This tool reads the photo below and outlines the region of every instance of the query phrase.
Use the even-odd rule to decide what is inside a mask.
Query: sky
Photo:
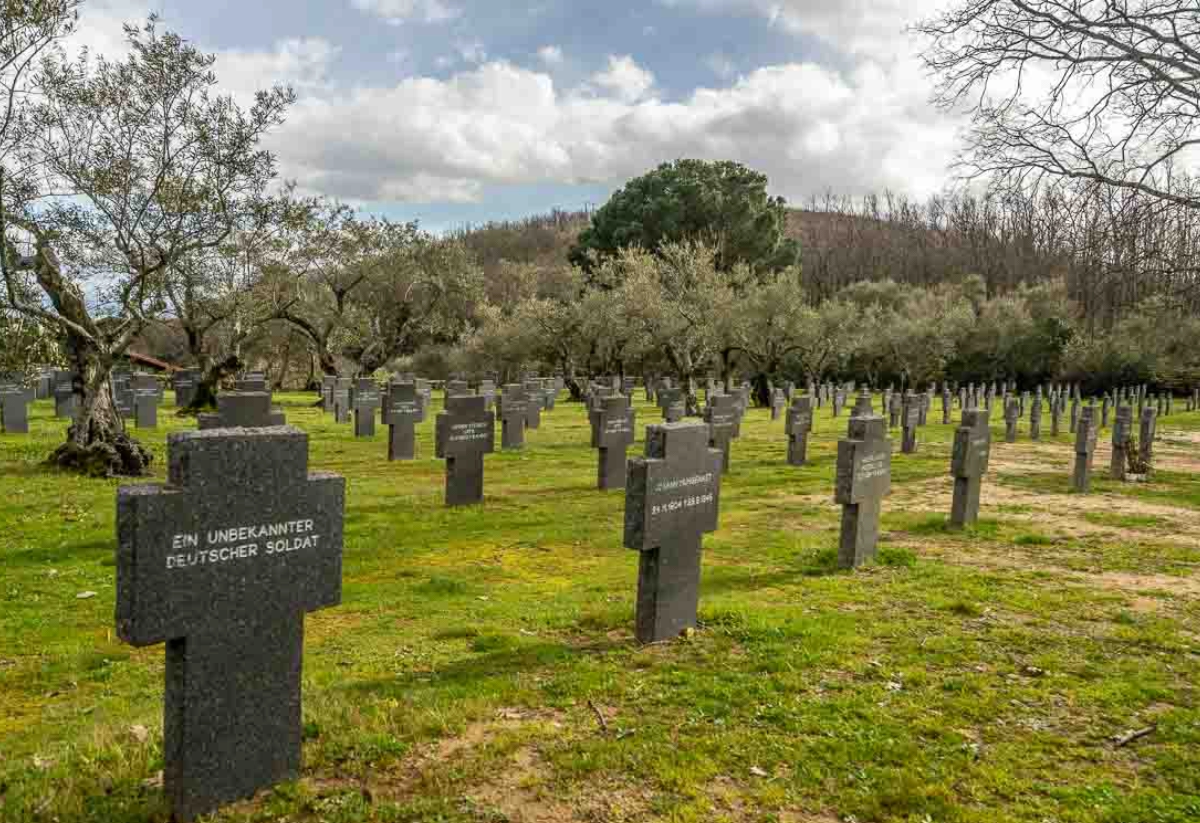
[[[123,53],[121,24],[157,12],[164,25],[217,56],[215,71],[221,88],[248,106],[256,90],[290,84],[299,96],[286,121],[265,143],[278,156],[280,173],[306,193],[330,196],[391,219],[413,220],[432,231],[602,203],[623,182],[664,162],[683,157],[738,160],[767,174],[771,191],[798,205],[827,191],[855,195],[886,189],[922,198],[947,184],[961,122],[929,104],[932,83],[919,64],[920,42],[904,28],[939,9],[944,0],[320,0],[85,0],[78,32],[67,45],[115,57]]]

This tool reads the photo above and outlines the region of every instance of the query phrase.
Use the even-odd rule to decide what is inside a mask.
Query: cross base
[[[625,448],[599,448],[597,484],[598,490],[625,489],[627,472],[627,457]]]
[[[803,436],[794,436],[789,438],[788,451],[788,464],[794,466],[803,466],[806,464],[807,440],[807,435]]]
[[[951,513],[951,525],[960,528],[967,525],[973,524],[977,521],[980,505],[981,477],[956,477],[954,488]]]
[[[446,458],[446,506],[456,506],[477,504],[483,501],[484,456],[482,452],[471,455]]]
[[[701,554],[699,538],[693,538],[685,544],[678,543],[640,552],[635,634],[639,643],[651,643],[674,639],[687,629],[696,627],[697,623]]]
[[[416,448],[414,432],[414,428],[411,424],[403,425],[389,424],[388,455],[388,461],[406,460],[414,460],[416,456]]]
[[[252,796],[257,790],[298,776],[301,763],[301,675],[304,613],[299,612],[272,620],[255,620],[235,631],[196,633],[167,643],[164,716],[164,789],[176,820],[188,821],[230,802]]]
[[[1090,487],[1090,479],[1091,459],[1090,455],[1082,454],[1077,454],[1076,457],[1073,478],[1074,489],[1078,492],[1088,492]]]
[[[839,568],[845,569],[858,567],[874,559],[877,555],[881,501],[873,500],[859,503],[843,505],[838,560]]]
[[[375,426],[374,409],[370,408],[355,409],[354,415],[355,425],[355,437],[368,438],[375,436]]]

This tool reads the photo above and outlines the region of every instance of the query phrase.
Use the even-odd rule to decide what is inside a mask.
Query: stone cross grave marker
[[[407,461],[416,459],[416,441],[415,428],[420,412],[419,402],[415,384],[410,382],[404,383],[391,383],[388,390],[387,404],[384,410],[385,422],[389,426],[388,449],[388,461]]]
[[[918,419],[917,426],[922,427],[927,426],[928,412],[932,404],[932,394],[927,390],[916,395],[918,402]],[[915,441],[914,443],[914,451],[915,449]]]
[[[203,374],[197,369],[182,369],[173,376],[174,405],[178,408],[186,407],[191,404]]]
[[[60,419],[65,418],[75,419],[79,412],[79,399],[74,390],[74,372],[55,370],[54,378],[55,417]]]
[[[624,546],[640,551],[635,633],[639,642],[650,643],[674,638],[687,629],[696,627],[700,577],[702,536],[717,529],[722,453],[708,447],[708,426],[698,423],[669,423],[647,426],[645,457],[632,459],[629,464],[626,491]]]
[[[351,420],[351,409],[352,381],[348,378],[336,378],[333,393],[333,407],[336,424],[349,424]]]
[[[334,409],[334,396],[337,380],[336,376],[330,375],[325,375],[322,377],[321,390],[321,408],[323,413],[331,413]]]
[[[545,402],[544,394],[541,387],[540,380],[527,380],[523,385],[523,392],[526,399],[526,429],[535,430],[540,429],[541,411]]]
[[[1073,434],[1077,432],[1080,408],[1080,398],[1077,396],[1071,398],[1069,422],[1069,431]]]
[[[137,389],[134,393],[134,415],[136,427],[140,429],[157,429],[157,416],[159,395],[156,391],[147,389]]]
[[[1004,417],[1006,426],[1005,435],[1005,439],[1006,443],[1015,443],[1017,439],[1017,434],[1018,422],[1020,415],[1020,407],[1017,398],[1010,396],[1005,396],[1004,401]]]
[[[494,453],[495,433],[495,413],[487,409],[486,398],[480,395],[463,395],[447,398],[445,410],[436,416],[436,457],[446,460],[446,486],[445,497],[447,506],[457,506],[481,503],[483,498],[484,455]]]
[[[636,412],[630,405],[629,398],[621,395],[613,395],[603,399],[598,409],[591,411],[592,447],[598,449],[597,489],[604,490],[625,488],[627,449],[635,440]]]
[[[953,403],[952,399],[952,395],[948,386],[944,384],[941,396],[942,400],[942,424],[947,425],[951,424],[951,412]]]
[[[895,428],[900,425],[900,421],[903,409],[903,396],[901,392],[896,392],[891,395],[887,410],[889,415],[889,428]]]
[[[901,452],[905,454],[911,454],[917,452],[917,435],[922,405],[920,397],[908,390],[903,397],[902,435]]]
[[[1054,396],[1051,400],[1051,436],[1056,437],[1060,434],[1061,420],[1063,409],[1063,399],[1061,393]]]
[[[198,425],[200,430],[208,430],[222,428],[253,428],[281,426],[287,424],[283,413],[271,405],[271,394],[263,392],[231,392],[218,395],[218,413],[203,413],[198,416]]]
[[[1029,427],[1030,439],[1033,441],[1040,441],[1041,437],[1042,405],[1042,395],[1040,386],[1032,398],[1029,410]]]
[[[1102,399],[1101,412],[1101,429],[1108,428],[1109,424],[1109,419],[1111,400],[1109,393],[1105,392]]]
[[[1133,429],[1133,410],[1131,406],[1125,405],[1120,405],[1116,408],[1111,443],[1110,476],[1117,480],[1125,480],[1127,473],[1128,450]]]
[[[782,389],[777,389],[772,390],[771,397],[771,420],[774,421],[778,420],[787,403],[787,399],[786,392]]]
[[[668,423],[682,422],[686,411],[686,399],[681,389],[670,387],[660,387],[657,394],[657,403],[662,412],[663,420]]]
[[[527,408],[529,404],[520,384],[505,384],[502,395],[497,398],[497,406],[500,416],[502,427],[502,449],[507,450],[523,448],[525,440],[524,434],[528,416]]]
[[[341,476],[309,472],[307,435],[291,427],[234,431],[172,432],[168,437],[169,484],[128,486],[119,489],[117,504],[117,635],[137,647],[166,643],[163,786],[175,818],[186,821],[280,781],[298,777],[301,761],[301,672],[305,613],[340,603],[345,485]]]
[[[1074,489],[1079,492],[1088,492],[1090,485],[1090,476],[1093,456],[1096,448],[1098,434],[1094,415],[1095,407],[1087,407],[1082,410],[1076,425],[1076,432],[1075,451],[1076,457],[1073,478]]]
[[[28,412],[28,404],[33,401],[34,392],[22,386],[11,384],[7,387],[0,389],[0,427],[5,433],[14,434],[25,434],[29,433]]]
[[[739,401],[736,395],[714,395],[708,399],[704,417],[709,429],[709,446],[720,450],[722,457],[721,473],[728,473],[730,466],[731,441],[739,436]]]
[[[801,395],[793,398],[785,424],[785,429],[788,439],[788,465],[803,466],[807,461],[807,445],[813,422],[813,400],[811,396]]]
[[[1151,406],[1147,406],[1143,411],[1140,418],[1139,447],[1139,458],[1148,467],[1153,466],[1153,445],[1156,434],[1158,411]]]
[[[961,426],[956,430],[952,454],[951,473],[954,478],[954,488],[951,513],[952,526],[961,527],[975,523],[978,518],[982,478],[987,471],[991,441],[988,412],[978,409],[968,409],[963,412]]]
[[[246,374],[239,380],[235,381],[235,390],[242,392],[267,392],[268,388],[265,374],[257,372],[251,372]]]
[[[357,381],[353,394],[355,438],[372,438],[375,434],[375,411],[381,407],[381,397],[378,387],[372,378],[362,378]]]
[[[874,414],[872,397],[869,389],[864,387],[857,396],[855,405],[852,411],[852,416],[861,416],[870,415]]]
[[[876,557],[882,498],[890,491],[891,442],[886,436],[887,431],[883,417],[872,416],[850,418],[847,438],[838,442],[835,501],[843,506],[840,534],[838,563],[841,568],[854,568]]]

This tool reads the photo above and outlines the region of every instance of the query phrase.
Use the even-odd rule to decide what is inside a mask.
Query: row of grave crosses
[[[301,749],[301,675],[305,613],[340,603],[345,489],[341,476],[308,472],[308,436],[285,424],[264,386],[251,376],[220,398],[218,414],[202,418],[202,430],[168,435],[169,483],[124,487],[118,492],[117,633],[139,647],[165,642],[164,787],[175,818],[185,821],[299,773]],[[627,396],[611,384],[588,399],[593,445],[598,451],[598,488],[625,488],[624,545],[639,552],[636,635],[643,643],[671,639],[697,623],[703,535],[717,529],[722,475],[728,465],[727,443],[736,434],[744,393],[709,395],[705,421],[667,421],[647,427],[644,456],[625,461],[625,452],[634,439],[636,418]],[[860,565],[876,556],[882,500],[890,490],[892,452],[886,417],[875,414],[869,389],[856,395],[845,438],[839,439],[834,500],[843,507],[837,562],[846,568]],[[447,384],[446,409],[437,416],[436,451],[447,463],[446,498],[449,505],[477,502],[482,496],[483,456],[494,449],[496,414],[522,430],[532,403],[523,384],[511,384],[499,395]],[[991,445],[988,409],[966,408],[955,434],[950,469],[955,483],[950,523],[961,528],[976,521]],[[786,417],[789,464],[804,465],[817,396],[793,395]],[[420,384],[403,380],[388,387],[388,420],[422,415]],[[1081,410],[1076,453],[1086,459],[1095,448],[1095,406]],[[1114,445],[1127,434],[1134,409],[1125,404],[1117,408]],[[1152,442],[1156,408],[1143,409],[1143,442]],[[354,388],[361,401],[369,405],[369,388]]]

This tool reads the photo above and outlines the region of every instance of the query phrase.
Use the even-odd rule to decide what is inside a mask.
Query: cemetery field
[[[433,419],[419,426],[417,461],[387,463],[387,427],[367,441],[313,407],[313,394],[275,397],[310,440],[310,468],[344,474],[347,483],[343,604],[307,616],[304,664],[304,777],[219,812],[218,821],[443,821],[456,823],[645,821],[1171,823],[1200,820],[1200,412],[1161,418],[1154,476],[1142,484],[1107,479],[1109,428],[1101,432],[1090,495],[1071,493],[1072,435],[1050,438],[1006,444],[997,410],[979,525],[961,533],[949,530],[951,426],[942,424],[939,398],[914,455],[893,455],[891,495],[884,501],[879,564],[852,573],[836,570],[840,508],[833,503],[836,446],[849,417],[816,410],[807,467],[788,467],[783,423],[761,408],[748,411],[721,490],[720,529],[705,537],[699,631],[675,642],[639,647],[632,638],[638,555],[622,547],[623,493],[595,491],[596,456],[583,406],[561,400],[519,451],[487,456],[483,507],[444,508],[444,463],[433,458]],[[115,483],[55,473],[39,464],[62,436],[49,401],[32,406],[31,435],[0,435],[0,821],[127,823],[167,819],[161,790],[164,647],[134,649],[114,632]],[[156,432],[142,434],[163,480],[166,431],[195,427],[162,407]],[[638,431],[660,418],[637,391]]]

